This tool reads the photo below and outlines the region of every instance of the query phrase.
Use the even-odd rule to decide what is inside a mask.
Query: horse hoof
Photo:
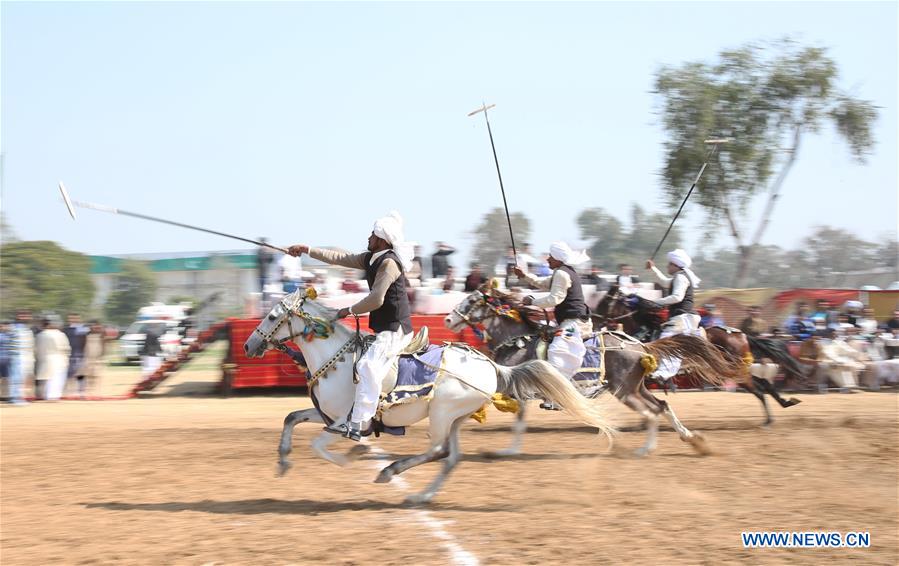
[[[288,472],[292,465],[289,461],[280,461],[278,467],[277,473],[278,477],[282,477]]]
[[[802,402],[802,400],[797,398],[790,398],[785,406],[787,407],[791,406],[796,405]]]
[[[410,495],[405,498],[404,503],[408,505],[422,505],[430,503],[430,502],[433,497],[433,493],[421,493],[417,494]]]
[[[388,483],[391,481],[394,474],[389,468],[385,468],[381,470],[381,471],[374,481],[374,483]]]
[[[697,433],[693,433],[693,436],[685,440],[690,443],[693,448],[698,454],[703,455],[711,455],[712,452],[707,443],[705,439],[701,434]]]
[[[644,457],[650,454],[651,450],[645,447],[640,447],[642,448],[638,448],[635,452],[636,457]]]

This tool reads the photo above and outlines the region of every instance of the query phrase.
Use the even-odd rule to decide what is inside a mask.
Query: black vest
[[[566,265],[562,265],[556,271],[565,271],[569,276],[571,280],[571,285],[564,300],[554,308],[555,321],[560,325],[564,320],[573,319],[587,320],[589,317],[589,309],[585,302],[579,277],[575,270]]]
[[[376,333],[386,331],[395,331],[402,328],[405,333],[412,333],[411,311],[406,291],[405,278],[401,261],[391,249],[377,258],[373,263],[369,264],[371,258],[373,254],[369,251],[364,257],[364,262],[366,266],[366,279],[370,289],[373,288],[378,270],[383,262],[389,258],[393,260],[399,268],[401,272],[400,276],[390,286],[385,295],[383,305],[379,308],[369,313],[369,328]]]
[[[684,295],[684,299],[680,302],[669,306],[669,317],[673,317],[682,314],[695,314],[694,307],[693,290],[693,286],[689,279],[683,271],[679,271],[683,276],[688,278],[688,286]],[[673,279],[669,287],[668,294],[672,295],[674,282]]]

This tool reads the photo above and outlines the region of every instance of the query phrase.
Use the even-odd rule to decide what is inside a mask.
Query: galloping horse
[[[664,415],[683,441],[688,442],[698,453],[707,454],[708,450],[703,437],[697,432],[689,430],[680,422],[667,402],[659,399],[650,393],[644,385],[644,377],[653,362],[661,357],[674,356],[684,359],[684,367],[711,384],[721,385],[726,377],[736,377],[737,369],[709,343],[697,337],[680,335],[646,345],[621,333],[596,333],[601,359],[600,371],[601,387],[585,393],[593,397],[610,388],[617,399],[644,417],[647,427],[646,444],[637,451],[637,455],[646,455],[655,449],[659,415]],[[543,331],[528,323],[527,318],[521,314],[526,307],[521,307],[513,297],[487,285],[471,294],[445,318],[445,325],[451,330],[459,332],[467,325],[482,333],[495,362],[501,364],[514,364],[537,359]],[[516,454],[520,451],[522,435],[525,431],[525,403],[520,403],[516,422],[513,426],[513,441],[510,447],[497,454],[502,455]]]
[[[613,285],[598,304],[593,314],[594,320],[604,325],[622,325],[624,332],[638,336],[645,340],[653,340],[659,336],[661,327],[660,307],[651,301],[635,296],[626,296],[620,292],[618,286]],[[736,362],[742,362],[744,370],[739,373],[738,384],[753,394],[762,404],[765,414],[765,426],[770,425],[773,421],[764,393],[769,394],[784,408],[800,403],[798,398],[783,399],[770,382],[764,379],[752,376],[749,369],[753,361],[750,342],[751,338],[740,330],[715,326],[704,329],[708,340]],[[784,348],[769,348],[765,350],[780,363],[792,370],[799,369],[795,361]],[[627,301],[636,299],[636,306],[631,306]]]
[[[614,430],[562,375],[546,362],[531,361],[512,367],[500,366],[464,345],[448,345],[444,349],[431,394],[381,410],[381,422],[388,427],[406,426],[429,418],[430,448],[422,454],[399,459],[383,469],[375,481],[386,484],[396,475],[421,464],[444,459],[443,470],[423,491],[406,499],[411,503],[425,503],[431,500],[460,459],[458,432],[463,421],[480,409],[498,391],[518,398],[547,397],[573,416],[610,437]],[[295,340],[309,367],[309,392],[316,408],[291,412],[285,419],[279,446],[279,463],[282,476],[290,466],[287,456],[291,451],[293,427],[300,422],[345,422],[354,404],[354,356],[364,344],[366,335],[334,323],[336,312],[316,302],[314,292],[295,291],[276,304],[243,345],[249,357],[260,357],[273,348],[284,349],[285,342]],[[323,431],[312,443],[314,454],[332,463],[343,465],[367,451],[365,443],[357,445],[346,455],[333,453],[326,448],[340,436]]]

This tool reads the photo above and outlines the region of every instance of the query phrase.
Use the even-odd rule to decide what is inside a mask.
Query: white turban
[[[373,228],[373,233],[378,237],[388,242],[401,260],[403,269],[407,270],[411,268],[411,261],[414,256],[414,245],[405,242],[403,231],[403,220],[401,216],[397,211],[393,210],[383,217],[375,221]]]
[[[578,265],[586,262],[590,259],[584,251],[575,251],[565,242],[559,241],[553,243],[550,248],[550,256],[561,262],[564,264],[571,266]]]
[[[667,257],[670,262],[679,267],[684,271],[693,287],[698,287],[701,281],[690,268],[692,264],[692,261],[689,255],[682,249],[676,249],[667,253]]]

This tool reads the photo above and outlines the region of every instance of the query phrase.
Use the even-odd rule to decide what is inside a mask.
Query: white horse
[[[423,491],[406,499],[411,503],[426,503],[431,500],[460,459],[458,431],[464,421],[488,402],[496,392],[510,393],[516,399],[540,397],[556,403],[580,421],[598,428],[600,432],[610,437],[614,430],[562,375],[545,361],[531,361],[512,367],[498,366],[484,356],[463,345],[449,345],[445,350],[441,366],[430,396],[393,406],[382,411],[381,420],[385,426],[406,426],[429,418],[430,446],[423,454],[399,459],[382,469],[375,482],[387,483],[396,475],[421,464],[444,459],[443,470]],[[324,423],[326,419],[340,423],[346,421],[354,403],[353,363],[357,334],[334,321],[336,312],[314,301],[315,293],[298,291],[287,296],[271,310],[247,340],[243,347],[248,356],[261,357],[268,349],[281,348],[290,339],[300,347],[309,369],[310,393],[318,408],[295,411],[285,417],[279,448],[279,468],[282,476],[291,465],[286,456],[291,452],[293,427],[300,422]],[[343,437],[323,431],[312,443],[314,454],[337,465],[344,465],[369,450],[365,444],[356,445],[346,455],[329,452],[328,446]]]

